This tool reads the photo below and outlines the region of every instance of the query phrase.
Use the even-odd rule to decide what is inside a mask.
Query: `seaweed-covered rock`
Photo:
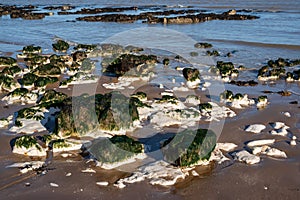
[[[23,52],[25,54],[35,54],[42,53],[42,48],[39,46],[30,45],[28,46],[23,47],[22,53]]]
[[[136,100],[133,100],[117,92],[113,92],[103,95],[98,94],[94,96],[89,96],[83,95],[79,97],[73,97],[72,102],[64,102],[60,113],[57,118],[57,130],[56,132],[63,136],[76,135],[84,135],[94,130],[101,130],[111,132],[115,132],[119,131],[123,133],[123,132],[127,130],[131,130],[134,126],[134,121],[139,119],[137,108]],[[74,110],[71,110],[73,106]]]
[[[163,60],[163,65],[168,66],[170,62],[171,61],[167,58],[166,58],[164,59]]]
[[[47,90],[41,97],[38,101],[39,105],[41,106],[48,107],[52,105],[59,104],[66,100],[69,97],[66,94],[59,92],[56,91],[51,89],[52,90]]]
[[[212,105],[209,103],[202,103],[200,104],[199,105],[199,109],[200,111],[204,111],[208,112],[212,110]]]
[[[134,97],[140,100],[141,101],[146,101],[147,99],[147,94],[143,92],[138,92],[130,96],[133,97]]]
[[[76,84],[91,83],[96,83],[98,81],[98,77],[92,74],[83,72],[79,72],[71,76],[67,79],[60,82],[60,88],[68,87],[68,85]]]
[[[228,90],[225,90],[224,92],[220,94],[220,100],[226,102],[231,102],[232,101],[234,96],[232,91]]]
[[[240,72],[236,69],[235,68],[232,62],[229,62],[217,61],[217,65],[210,68],[210,72],[214,73],[218,75],[220,75],[223,80],[229,80],[229,78],[237,77],[239,73]]]
[[[87,53],[84,51],[77,51],[73,53],[72,54],[73,60],[76,62],[81,62],[85,59],[87,58]]]
[[[220,56],[220,53],[216,50],[208,51],[210,50],[206,51],[206,55],[209,56]]]
[[[208,43],[204,43],[198,42],[200,43],[197,43],[193,46],[196,48],[211,48],[212,46],[212,44]]]
[[[69,44],[66,42],[62,40],[58,40],[56,43],[52,44],[53,49],[56,51],[62,52],[66,52],[69,48]]]
[[[128,72],[128,71],[133,70],[135,75],[138,75],[142,73],[148,66],[157,63],[157,57],[153,55],[138,55],[128,54],[124,54],[122,55],[116,59],[109,65],[104,69],[104,72],[111,73],[115,74],[117,76],[121,76]]]
[[[216,136],[214,132],[210,130],[204,129],[200,129],[196,130],[185,130],[176,134],[176,136],[164,142],[162,150],[164,155],[165,160],[172,163],[177,166],[182,167],[188,167],[194,165],[196,165],[199,161],[204,160],[209,160],[211,153],[214,149],[216,144]]]
[[[30,70],[34,69],[39,66],[43,64],[45,64],[49,63],[49,60],[47,56],[45,56],[37,54],[27,54],[26,58],[24,58],[24,60],[26,64],[26,65]]]
[[[195,88],[199,87],[200,81],[200,73],[198,69],[192,68],[184,68],[182,72],[183,74],[183,75],[187,81],[187,86],[190,88]]]
[[[60,67],[50,64],[44,64],[46,65],[42,65],[36,68],[33,72],[35,74],[43,76],[47,75],[54,76],[61,75],[61,71]]]
[[[102,165],[114,165],[114,164],[123,162],[139,154],[143,153],[143,145],[138,141],[136,141],[124,135],[120,136],[113,136],[112,138],[108,139],[107,138],[94,141],[89,151]]]
[[[89,52],[95,49],[96,49],[97,45],[89,44],[79,44],[73,48],[78,51],[84,51]]]
[[[199,80],[200,73],[198,69],[192,68],[184,68],[183,71],[183,75],[187,81],[191,81],[192,82],[197,80],[198,78]]]
[[[12,104],[16,102],[29,103],[35,103],[38,97],[38,94],[31,92],[27,91],[29,90],[25,88],[18,88],[7,94],[4,98],[3,96],[2,100],[7,102],[7,104]]]
[[[34,82],[38,79],[38,76],[32,73],[26,73],[28,74],[24,74],[22,79],[20,81],[23,86],[33,86]]]
[[[33,136],[24,135],[15,139],[13,146],[13,153],[25,155],[30,156],[39,156],[41,157],[46,156],[46,151],[42,148],[40,144],[38,144],[37,139]]]
[[[13,66],[11,67],[7,67],[3,69],[1,73],[4,74],[8,75],[9,76],[13,77],[21,72],[21,69],[17,66]]]
[[[58,82],[58,78],[56,77],[38,77],[36,81],[34,82],[34,86],[37,87],[44,87],[48,85],[48,84],[52,84],[53,83]]]
[[[268,102],[268,100],[267,96],[263,95],[265,96],[259,96],[257,100],[257,106],[258,108],[262,108],[266,106]]]
[[[0,90],[8,91],[12,91],[17,88],[19,87],[19,85],[11,76],[1,73],[0,74]]]
[[[16,66],[17,64],[17,60],[13,58],[9,57],[2,57],[1,55],[0,60],[0,67],[7,66]]]

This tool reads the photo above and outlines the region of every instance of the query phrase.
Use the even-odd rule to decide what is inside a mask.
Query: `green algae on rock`
[[[56,43],[52,44],[53,49],[56,51],[62,52],[66,52],[69,48],[70,47],[68,43],[62,40],[58,40]]]
[[[103,164],[103,163],[112,164],[124,161],[131,158],[138,154],[143,153],[143,145],[138,141],[136,141],[129,137],[125,135],[117,136],[117,135],[110,138],[106,138],[94,141],[89,151],[97,160]]]
[[[152,55],[139,55],[127,54],[123,54],[117,58],[104,69],[104,72],[108,73],[112,73],[116,75],[117,76],[122,76],[131,70],[133,70],[137,75],[142,74],[143,70],[144,72],[144,67],[146,67],[149,65],[153,65],[158,62],[156,56]]]
[[[164,142],[162,150],[165,160],[177,166],[182,167],[188,167],[194,165],[196,165],[199,161],[204,160],[209,160],[211,153],[214,149],[216,144],[216,136],[214,132],[210,130],[204,129],[198,129],[196,130],[185,130],[178,133],[173,137]]]
[[[94,130],[99,130],[111,132],[118,131],[130,130],[134,125],[134,121],[139,119],[137,108],[138,106],[145,105],[136,98],[129,98],[118,92],[112,92],[103,95],[99,94],[92,96],[84,95],[77,97],[72,97],[72,102],[67,101],[62,104],[61,111],[57,117],[56,132],[62,136],[68,136],[72,135],[81,136]],[[73,106],[74,110],[71,110]]]

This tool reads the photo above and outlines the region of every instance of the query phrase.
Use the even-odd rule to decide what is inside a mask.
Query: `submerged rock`
[[[172,163],[177,166],[186,167],[194,165],[198,162],[202,160],[209,160],[211,153],[214,149],[216,144],[216,136],[214,132],[210,130],[204,129],[199,129],[197,130],[186,130],[176,134],[176,136],[164,142],[163,146],[162,151],[164,155],[164,159]]]
[[[211,48],[213,45],[209,43],[204,43],[198,42],[200,43],[197,43],[193,46],[196,48]]]

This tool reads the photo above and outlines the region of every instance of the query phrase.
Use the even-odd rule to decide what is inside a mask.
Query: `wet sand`
[[[269,96],[269,101],[272,103],[262,110],[257,110],[253,108],[247,108],[240,110],[237,116],[226,121],[218,142],[232,142],[238,145],[237,151],[244,148],[244,143],[251,140],[275,138],[277,142],[273,146],[281,150],[285,151],[288,157],[287,159],[276,159],[265,156],[261,156],[262,160],[259,164],[249,165],[235,161],[229,161],[219,165],[215,163],[211,169],[198,168],[196,169],[200,174],[199,178],[190,176],[185,180],[178,183],[174,186],[170,187],[153,186],[149,184],[147,180],[139,183],[129,184],[125,189],[118,189],[112,184],[120,178],[130,175],[130,173],[123,172],[116,170],[104,170],[98,167],[95,167],[93,163],[86,163],[87,160],[82,157],[77,155],[67,158],[63,158],[59,155],[54,158],[52,163],[48,167],[48,172],[44,175],[37,175],[36,172],[30,172],[26,174],[20,174],[19,170],[15,168],[6,168],[6,166],[16,162],[30,161],[32,158],[12,154],[9,142],[16,136],[4,134],[0,134],[0,196],[6,199],[30,199],[34,198],[51,199],[55,198],[76,199],[181,199],[299,199],[300,195],[300,147],[299,143],[295,146],[290,146],[288,137],[276,136],[272,136],[267,132],[271,129],[270,122],[280,121],[284,122],[291,127],[290,131],[299,138],[300,134],[299,127],[300,120],[299,105],[288,104],[289,101],[296,100],[300,100],[299,96],[295,95],[288,97],[282,97],[276,94]],[[256,123],[266,124],[267,128],[263,133],[256,134],[248,133],[242,130],[246,127],[244,126]],[[96,185],[100,181],[108,181],[110,185],[106,187]],[[96,173],[83,173],[80,171],[89,168],[96,170]],[[288,118],[281,113],[289,111],[292,117]],[[57,183],[59,187],[51,187],[49,183]],[[70,177],[65,176],[68,173],[73,173]],[[151,87],[147,89],[151,92]],[[30,182],[30,186],[25,185]],[[228,153],[226,156],[231,157]]]

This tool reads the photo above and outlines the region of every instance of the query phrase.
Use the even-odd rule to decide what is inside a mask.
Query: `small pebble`
[[[283,114],[287,117],[291,117],[291,114],[288,112],[284,112]]]
[[[66,177],[69,177],[73,174],[69,173],[68,173],[67,172]]]
[[[266,186],[263,187],[265,188],[263,189],[268,190],[268,187]]]
[[[59,185],[55,183],[50,183],[50,186],[53,187],[59,187]]]
[[[27,187],[29,187],[31,184],[28,182],[26,182],[25,185]]]
[[[108,186],[109,183],[105,181],[101,181],[103,182],[96,182],[97,185],[102,186]]]

